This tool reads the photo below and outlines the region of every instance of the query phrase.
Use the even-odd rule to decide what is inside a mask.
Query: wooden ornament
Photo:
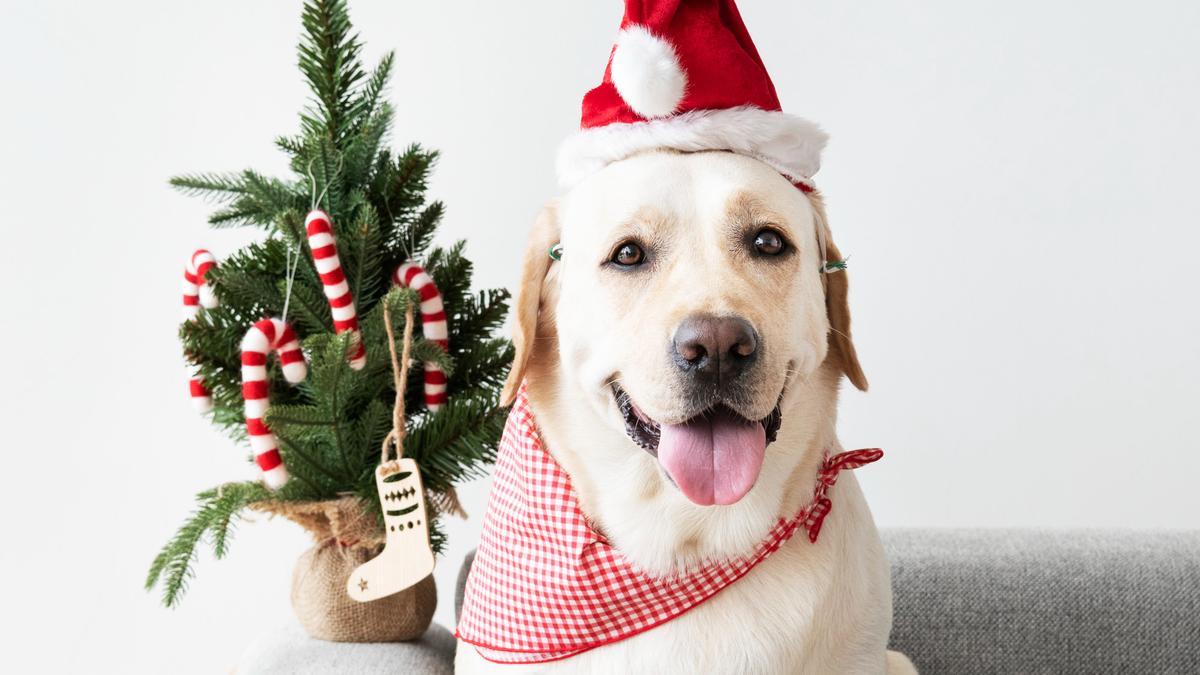
[[[429,541],[428,521],[423,486],[418,466],[413,459],[403,458],[380,465],[376,470],[376,481],[385,522],[385,547],[379,555],[356,569],[347,580],[347,591],[352,599],[362,602],[372,601],[407,589],[431,574],[434,568],[434,556]]]

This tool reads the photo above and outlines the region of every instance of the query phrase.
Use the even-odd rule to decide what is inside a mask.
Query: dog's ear
[[[822,274],[825,291],[826,310],[830,324],[829,345],[830,349],[829,358],[836,358],[841,370],[855,387],[862,391],[868,391],[868,382],[860,364],[852,339],[850,314],[848,302],[848,271],[843,270]],[[825,253],[825,260],[831,262],[844,260],[833,240],[820,194],[815,192],[809,195],[817,217],[816,227],[824,231]]]
[[[544,207],[533,226],[524,256],[520,284],[515,305],[513,339],[515,357],[501,394],[501,405],[507,406],[512,404],[524,379],[530,356],[537,338],[539,319],[547,294],[547,278],[555,261],[550,256],[550,249],[559,243],[560,232],[555,203],[551,202]]]

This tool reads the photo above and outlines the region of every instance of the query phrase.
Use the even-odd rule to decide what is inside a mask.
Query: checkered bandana
[[[639,570],[590,526],[582,512],[568,476],[542,445],[523,386],[508,418],[501,443],[480,544],[467,582],[457,636],[475,646],[484,658],[499,663],[535,663],[561,659],[638,634],[689,611],[740,578],[784,544],[801,527],[815,543],[831,504],[826,492],[835,484],[839,472],[879,460],[883,453],[877,449],[858,450],[825,457],[817,476],[813,500],[790,519],[781,518],[748,556],[711,562],[687,572],[658,578]]]

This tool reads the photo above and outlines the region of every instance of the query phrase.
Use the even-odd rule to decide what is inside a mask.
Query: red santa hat
[[[558,175],[563,187],[569,187],[612,162],[649,149],[668,148],[683,151],[726,150],[760,159],[803,188],[811,190],[827,135],[813,122],[783,112],[772,82],[740,16],[734,0],[625,0],[625,15],[601,83],[583,98],[581,130],[564,142],[558,156]]]

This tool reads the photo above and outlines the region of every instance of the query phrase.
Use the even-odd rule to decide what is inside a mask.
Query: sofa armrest
[[[885,530],[883,537],[893,571],[894,613],[892,647],[906,653],[923,673],[1200,673],[1200,533],[1115,531],[943,530]]]

